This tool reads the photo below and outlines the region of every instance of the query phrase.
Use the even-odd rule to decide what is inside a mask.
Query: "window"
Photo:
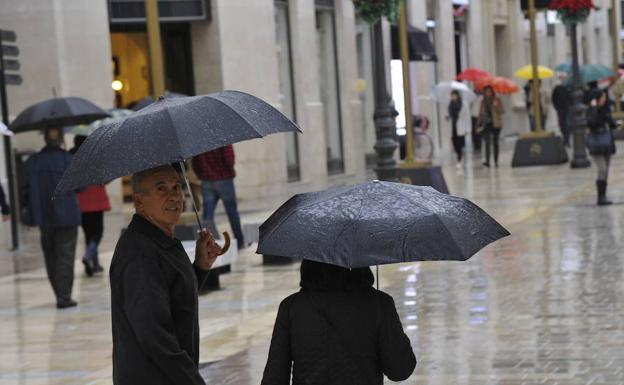
[[[278,100],[282,107],[283,113],[292,120],[296,122],[296,102],[294,90],[294,78],[292,62],[292,51],[290,39],[290,26],[288,12],[288,2],[276,0],[275,7],[276,43],[277,51],[279,78],[279,91]],[[300,170],[298,140],[297,133],[289,133],[287,136],[287,168],[289,182],[300,180]]]
[[[335,15],[333,1],[324,0],[322,1],[316,0],[316,26],[319,66],[321,101],[323,105],[326,140],[326,154],[328,174],[338,174],[344,172],[344,163],[342,129],[340,102],[339,73],[337,57]]]

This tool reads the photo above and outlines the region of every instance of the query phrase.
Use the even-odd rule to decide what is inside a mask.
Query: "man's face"
[[[134,199],[137,212],[160,227],[171,229],[177,224],[181,214],[182,208],[182,184],[177,174],[173,168],[164,168],[143,178],[141,182],[141,192],[134,193]]]

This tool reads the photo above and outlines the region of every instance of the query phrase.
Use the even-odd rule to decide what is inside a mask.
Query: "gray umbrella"
[[[77,97],[55,97],[32,105],[21,112],[11,124],[9,128],[16,133],[44,129],[48,127],[60,127],[84,124],[88,124],[94,121],[108,117],[108,113],[89,101],[85,99]]]
[[[111,124],[102,127],[93,132],[80,147],[58,185],[55,194],[77,189],[85,186],[103,184],[119,177],[167,164],[180,163],[184,172],[184,161],[196,155],[237,142],[266,136],[275,133],[300,131],[298,126],[269,104],[251,95],[236,91],[225,91],[220,93],[190,97],[162,98],[147,107]]]
[[[266,136],[275,133],[300,131],[298,126],[269,104],[251,95],[236,91],[226,91],[219,93],[198,96],[161,99],[153,104],[122,119],[95,130],[80,147],[58,185],[57,192],[68,191],[90,185],[104,184],[119,177],[163,165],[182,162],[196,155],[237,142]]]
[[[480,208],[468,200],[443,194],[430,187],[375,181],[368,183],[318,192],[296,195],[281,206],[260,228],[260,238],[257,252],[263,254],[305,259],[351,268],[393,263],[430,260],[466,260],[490,243],[510,233]]]

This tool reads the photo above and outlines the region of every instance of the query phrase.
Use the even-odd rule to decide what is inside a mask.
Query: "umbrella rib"
[[[183,153],[181,144],[179,138],[177,134],[177,130],[175,129],[173,130],[175,139],[178,149],[178,153],[181,157],[181,161],[184,162],[185,160]],[[171,123],[171,127],[175,127],[174,121],[168,107],[163,108],[163,109],[166,113],[167,116]]]
[[[236,111],[234,108],[223,101],[219,99],[212,97],[213,100],[217,101],[225,106],[229,109],[231,110],[245,122],[254,132],[258,134],[257,138],[261,138],[263,137],[246,118]]]
[[[461,256],[463,257],[463,253],[461,249],[459,248],[458,243],[454,236],[453,235],[448,229],[442,220],[435,213],[432,215],[442,226],[442,227],[445,231],[449,237],[449,238],[453,240],[459,251]],[[395,191],[400,195],[406,198],[407,199],[411,202],[424,207],[423,205],[416,201],[412,199],[412,198],[390,184],[386,185]]]

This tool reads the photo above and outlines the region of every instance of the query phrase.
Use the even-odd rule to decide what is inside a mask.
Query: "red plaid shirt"
[[[235,158],[232,144],[227,146],[212,150],[194,157],[192,161],[193,169],[200,180],[221,180],[234,178],[236,175],[234,168]]]

